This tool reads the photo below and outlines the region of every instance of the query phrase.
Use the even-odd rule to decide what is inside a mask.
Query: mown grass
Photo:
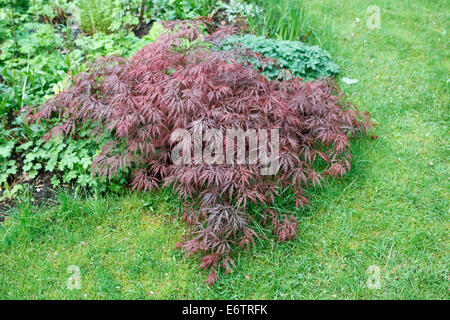
[[[0,228],[0,298],[126,299],[131,298],[156,299],[192,298],[257,299],[340,299],[345,298],[368,299],[449,299],[449,235],[448,128],[449,100],[448,1],[392,1],[388,0],[350,1],[318,0],[309,4],[307,13],[331,19],[336,39],[335,46],[329,47],[342,69],[341,77],[356,78],[359,83],[349,86],[342,82],[342,87],[356,105],[371,112],[379,125],[375,132],[379,139],[365,138],[353,141],[352,173],[341,181],[334,180],[325,188],[311,193],[311,206],[306,210],[295,210],[288,201],[280,201],[279,209],[294,211],[299,219],[299,236],[297,240],[280,244],[272,239],[259,242],[257,251],[235,254],[236,271],[221,277],[213,288],[206,286],[196,259],[186,259],[174,248],[184,231],[183,227],[177,219],[177,202],[167,190],[150,195],[131,194],[119,197],[82,199],[62,193],[57,200],[59,204],[39,209],[23,204]],[[66,285],[69,265],[78,265],[81,271],[82,285],[80,290],[67,290]],[[381,29],[369,30],[366,24],[368,5],[378,5],[381,10]],[[369,289],[367,269],[374,265],[381,267],[381,289]]]

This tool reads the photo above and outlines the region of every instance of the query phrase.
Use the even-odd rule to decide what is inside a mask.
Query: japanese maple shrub
[[[234,264],[230,256],[234,247],[250,248],[258,234],[254,225],[263,221],[272,228],[275,236],[282,241],[294,238],[297,232],[296,217],[270,209],[279,190],[290,187],[299,206],[306,204],[305,189],[311,185],[318,185],[326,176],[343,176],[350,168],[350,149],[348,135],[366,132],[370,128],[369,115],[358,111],[342,99],[334,82],[330,80],[307,82],[291,77],[283,81],[270,81],[256,69],[238,57],[245,51],[216,51],[215,43],[227,32],[220,30],[205,36],[197,23],[182,22],[165,26],[172,32],[163,34],[153,43],[145,47],[130,59],[112,56],[100,59],[85,72],[74,77],[72,86],[29,115],[32,120],[39,121],[57,116],[64,121],[49,132],[48,136],[58,133],[68,134],[80,126],[95,123],[94,135],[107,131],[115,138],[107,143],[92,164],[94,174],[112,178],[125,167],[131,171],[131,188],[147,191],[166,185],[172,185],[177,194],[187,202],[181,214],[189,227],[189,235],[177,245],[189,255],[198,254],[201,260],[200,268],[210,270],[206,281],[211,284],[217,279],[219,267],[228,272]],[[279,130],[279,169],[276,176],[261,175],[260,164],[174,164],[170,153],[175,144],[170,138],[175,129],[185,129],[192,134],[200,123],[203,129],[214,128],[224,131],[229,128]],[[268,208],[263,214],[257,215],[247,208],[255,202]]]

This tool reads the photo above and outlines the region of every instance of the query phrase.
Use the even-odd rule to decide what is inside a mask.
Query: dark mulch
[[[147,35],[152,26],[153,23],[152,22],[150,23],[142,22],[140,26],[135,30],[134,31],[135,35],[139,38],[141,38],[146,35]]]
[[[33,205],[40,207],[48,203],[54,196],[54,189],[50,181],[52,174],[48,172],[44,172],[43,169],[36,178],[29,182],[25,181],[27,177],[14,177],[15,183],[21,183],[25,187],[24,191],[21,191],[21,196],[25,192],[29,193],[31,196],[31,200]],[[7,214],[7,212],[11,210],[18,205],[23,197],[18,196],[20,197],[9,199],[10,198],[2,199],[4,191],[0,191],[0,212],[0,222],[2,222]],[[11,189],[13,186],[11,184]]]

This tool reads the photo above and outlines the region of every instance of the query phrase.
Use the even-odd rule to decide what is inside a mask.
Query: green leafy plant
[[[17,173],[17,165],[15,160],[10,158],[13,150],[16,143],[14,140],[8,140],[0,142],[0,186],[6,183],[9,176]]]
[[[101,56],[116,54],[122,56],[127,56],[134,53],[150,41],[146,38],[144,39],[140,39],[133,34],[123,31],[118,33],[106,34],[101,31],[90,36],[81,37],[75,40],[76,48],[73,53],[74,57],[80,59],[84,58],[89,61],[91,61]]]
[[[309,80],[316,79],[322,77],[329,77],[338,73],[338,66],[332,61],[329,53],[321,49],[317,46],[310,46],[298,41],[276,40],[248,34],[240,36],[233,36],[226,38],[222,46],[223,49],[228,50],[234,48],[238,44],[254,52],[261,54],[267,58],[272,58],[277,61],[274,63],[265,63],[263,66],[258,59],[249,59],[253,64],[263,71],[263,74],[272,79],[289,76],[290,73],[286,73],[286,70],[290,70],[294,76]]]
[[[215,0],[178,0],[176,2],[178,9],[179,13],[178,14],[181,19],[192,19],[196,18],[200,16],[207,16],[211,13],[214,8],[215,4]]]
[[[94,153],[91,148],[87,148],[87,141],[80,140],[66,139],[69,141],[64,142],[60,139],[56,139],[46,142],[42,140],[30,141],[19,146],[17,150],[26,151],[27,153],[24,160],[23,170],[31,180],[36,177],[40,169],[53,173],[58,171],[62,174],[63,182],[68,183],[74,180],[82,186],[94,186],[95,182],[90,176],[88,169],[92,161],[92,157]],[[55,186],[59,185],[59,181],[55,179],[52,181]]]
[[[125,29],[130,30],[137,27],[142,21],[143,16],[141,17],[142,12],[140,7],[143,3],[142,0],[111,0],[111,18],[110,25],[107,31],[115,32],[119,31],[122,27]]]
[[[2,194],[0,197],[0,201],[16,199],[17,198],[26,198],[28,189],[22,184],[16,184],[10,188],[3,190]]]
[[[4,43],[11,35],[11,32],[4,21],[6,18],[6,12],[2,11],[0,11],[0,45]],[[0,49],[1,51],[1,46]]]
[[[149,11],[151,17],[157,21],[164,20],[187,19],[192,19],[197,18],[201,16],[209,16],[214,9],[215,5],[215,0],[153,0]]]
[[[165,32],[166,32],[166,30],[161,23],[155,22],[149,32],[145,37],[144,35],[144,39],[154,42],[157,38],[160,35]]]
[[[0,61],[0,85],[1,89],[0,96],[1,97],[0,108],[2,115],[16,111],[25,105],[30,104],[41,103],[43,98],[48,92],[54,84],[63,79],[72,66],[77,65],[71,60],[71,56],[63,54],[65,43],[63,36],[57,32],[52,25],[29,22],[26,22],[17,28],[15,40],[12,38],[6,41],[1,48]],[[18,49],[14,48],[18,45]]]
[[[60,137],[47,141],[40,139],[30,140],[17,146],[15,150],[17,154],[24,154],[22,171],[28,180],[36,178],[40,171],[53,174],[51,181],[54,188],[64,184],[74,183],[82,187],[97,188],[102,191],[106,190],[106,185],[102,185],[102,180],[98,178],[94,178],[91,173],[91,165],[94,157],[98,155],[102,146],[109,141],[107,136],[103,136],[99,139],[95,140],[90,138],[86,129],[79,129],[75,136],[68,136],[63,139]],[[6,145],[0,147],[0,157],[3,153],[7,159],[10,156],[12,148]],[[125,169],[122,176],[120,175],[114,179],[113,183],[118,184],[125,184],[127,173]],[[9,172],[14,175],[17,172]]]

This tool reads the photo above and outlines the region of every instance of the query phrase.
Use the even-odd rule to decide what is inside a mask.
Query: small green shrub
[[[9,178],[18,174],[27,181],[33,180],[41,173],[51,173],[51,183],[53,187],[58,187],[64,184],[74,183],[82,187],[94,188],[98,191],[104,191],[107,189],[114,191],[118,185],[122,185],[127,183],[128,169],[125,168],[123,172],[112,179],[109,184],[102,183],[102,179],[94,178],[91,173],[91,165],[94,159],[99,153],[102,147],[112,139],[107,135],[103,135],[96,139],[89,137],[87,128],[78,128],[75,133],[68,136],[63,139],[60,137],[46,141],[40,137],[44,136],[42,132],[47,126],[41,124],[40,126],[32,125],[31,128],[36,131],[33,137],[29,140],[25,142],[19,143],[15,140],[11,139],[11,131],[2,129],[0,133],[0,190],[8,190],[10,187],[8,183]],[[21,165],[15,159],[20,159]]]
[[[69,55],[64,55],[60,53],[64,50],[64,39],[51,25],[27,22],[16,28],[15,37],[10,38],[2,44],[0,55],[0,113],[1,117],[16,111],[24,105],[41,103],[43,98],[55,83],[61,80],[70,68],[70,61]]]
[[[258,6],[254,4],[250,3],[245,3],[239,0],[231,0],[228,2],[219,1],[217,7],[220,9],[224,9],[227,20],[231,22],[235,21],[238,16],[241,16],[254,19],[259,15],[263,15],[263,10]]]
[[[0,44],[7,40],[10,36],[10,32],[11,33],[9,28],[7,28],[6,24],[2,22],[0,22]],[[1,15],[0,17],[1,19]]]
[[[72,54],[78,58],[84,57],[87,61],[92,61],[101,56],[105,56],[115,54],[122,56],[127,56],[135,53],[146,44],[150,42],[146,37],[140,39],[133,34],[122,31],[117,33],[107,34],[100,32],[94,34],[90,36],[79,37],[75,42],[77,49],[74,50]]]
[[[11,139],[7,139],[10,135],[10,131],[1,128],[0,143],[0,186],[6,183],[9,176],[17,173],[17,165],[15,160],[10,158],[12,154],[16,141]]]
[[[63,139],[60,137],[47,141],[42,139],[32,140],[22,144],[16,148],[17,152],[26,153],[23,163],[22,169],[24,173],[30,179],[34,179],[38,174],[40,170],[54,174],[52,177],[51,182],[54,187],[60,186],[61,182],[65,184],[74,182],[81,187],[99,187],[100,179],[92,177],[90,167],[95,156],[99,154],[101,148],[108,140],[107,136],[102,137],[99,141],[88,137],[88,131],[80,128],[76,137],[68,136]],[[113,182],[125,183],[125,175],[120,175]]]
[[[332,61],[329,53],[321,49],[317,46],[310,46],[298,41],[293,41],[269,39],[260,36],[250,35],[245,35],[228,37],[223,44],[222,48],[226,50],[230,49],[239,44],[252,51],[263,55],[267,58],[272,58],[276,60],[278,64],[265,64],[264,69],[260,62],[255,59],[250,60],[254,65],[263,70],[263,74],[269,78],[274,79],[282,77],[287,73],[281,70],[288,70],[292,71],[293,75],[308,80],[332,76],[338,72],[338,66]]]

